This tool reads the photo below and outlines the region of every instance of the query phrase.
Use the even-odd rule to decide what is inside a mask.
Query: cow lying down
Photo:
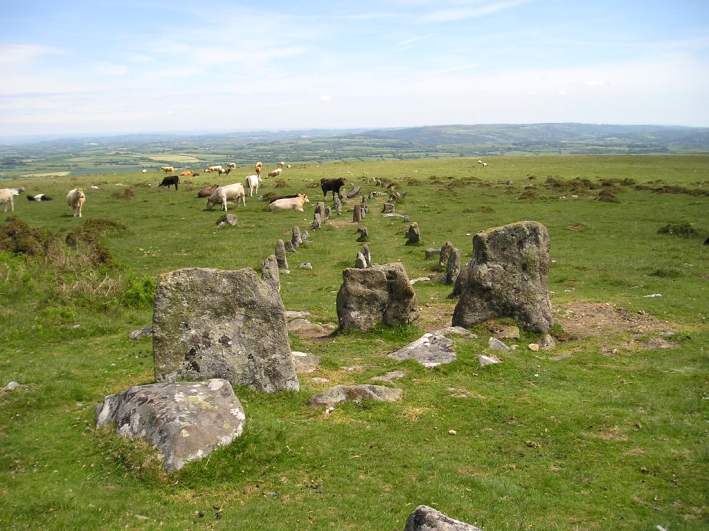
[[[51,201],[52,199],[51,197],[46,195],[46,194],[41,193],[41,194],[32,195],[28,195],[27,198],[28,201],[34,201],[38,202],[47,201]]]
[[[300,212],[304,212],[304,204],[310,202],[306,194],[298,194],[293,197],[287,197],[275,199],[269,203],[269,208],[271,211],[282,210],[295,210]]]

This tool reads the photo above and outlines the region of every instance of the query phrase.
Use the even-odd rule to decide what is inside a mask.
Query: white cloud
[[[45,56],[63,53],[60,49],[34,44],[0,44],[0,65],[9,65],[26,66]]]
[[[471,5],[466,5],[459,7],[451,7],[437,10],[424,14],[418,18],[418,22],[429,23],[451,22],[491,15],[500,11],[519,6],[528,2],[530,0],[493,0],[481,4]]]

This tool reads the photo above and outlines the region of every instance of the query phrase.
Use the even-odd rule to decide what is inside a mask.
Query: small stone
[[[130,332],[128,336],[132,340],[137,340],[144,337],[152,336],[152,327],[145,327],[143,328],[137,329]]]
[[[373,264],[372,261],[371,253],[368,245],[366,243],[362,248],[361,252],[365,259],[366,267],[372,267]]]
[[[310,312],[306,311],[296,311],[288,310],[286,311],[285,312],[285,316],[287,320],[291,320],[299,318],[305,319],[311,315]]]
[[[389,213],[393,213],[395,209],[395,205],[392,203],[383,203],[382,213],[388,214]]]
[[[503,351],[508,351],[512,349],[503,342],[498,339],[494,337],[490,337],[488,341],[488,345],[490,349],[494,350]]]
[[[353,213],[353,220],[352,218],[353,223],[357,223],[361,222],[364,216],[363,215],[363,210],[360,204],[354,206]]]
[[[416,361],[425,367],[430,368],[445,364],[450,363],[456,360],[456,354],[453,348],[453,341],[442,335],[434,333],[426,333],[415,341],[394,352],[390,353],[388,357],[401,361],[411,359]]]
[[[492,365],[501,363],[500,359],[494,356],[490,356],[481,354],[478,357],[478,362],[479,360],[480,367],[485,367],[489,365]]]
[[[448,430],[448,434],[453,436],[456,435],[457,435],[457,431],[453,429],[449,429],[451,430]]]
[[[15,381],[10,381],[4,386],[2,390],[5,391],[13,391],[23,386],[19,383]]]
[[[516,340],[520,338],[520,330],[518,326],[514,325],[491,325],[491,331],[495,337],[501,340]]]
[[[297,373],[307,373],[314,372],[318,368],[320,361],[319,357],[309,353],[293,351],[291,353],[295,367]]]
[[[277,259],[275,255],[269,255],[264,261],[261,268],[261,276],[263,280],[273,287],[276,291],[280,292],[280,277],[278,263]]]
[[[303,241],[299,227],[295,226],[292,229],[292,233],[291,242],[294,248],[296,248],[296,249],[302,245]]]
[[[292,253],[296,252],[296,248],[295,247],[291,241],[286,241],[284,244],[284,245],[286,252]]]
[[[287,326],[288,332],[293,334],[303,339],[310,339],[328,336],[331,330],[318,323],[314,323],[306,319],[300,318],[295,318],[297,319],[289,320]]]
[[[451,284],[455,283],[457,279],[460,272],[462,255],[459,249],[453,248],[450,253],[446,266],[445,274],[443,279],[445,284]]]
[[[540,346],[542,350],[551,350],[556,346],[556,342],[553,337],[549,334],[545,334],[542,338],[540,342]]]
[[[528,343],[528,348],[530,351],[537,352],[540,350],[540,345],[536,343],[530,343],[529,345]]]
[[[234,226],[237,224],[237,218],[235,215],[227,213],[227,214],[223,216],[217,220],[216,225],[220,227],[227,225]]]
[[[431,278],[429,277],[418,277],[416,278],[411,280],[410,282],[413,286],[414,285],[421,282],[427,282],[431,281]]]
[[[435,258],[440,256],[440,249],[434,248],[427,248],[429,249],[425,249],[425,259],[428,260]]]
[[[308,270],[312,270],[313,268],[312,264],[309,262],[302,262],[299,266],[300,269]]]
[[[368,234],[368,229],[365,227],[359,227],[356,232],[359,234],[358,238],[355,240],[358,242],[367,242],[369,241]]]
[[[321,377],[313,377],[309,380],[312,382],[318,384],[325,384],[330,382],[331,381],[327,378]]]
[[[311,228],[315,230],[320,228],[322,223],[322,219],[320,214],[317,212],[315,212],[313,221],[311,225]]]
[[[444,514],[430,507],[423,505],[419,505],[409,516],[405,526],[404,531],[482,531],[481,529],[470,524],[451,518]]]
[[[401,389],[387,387],[368,384],[361,384],[357,385],[338,385],[320,394],[313,397],[310,401],[310,405],[318,405],[334,407],[338,403],[345,401],[359,402],[368,400],[393,402],[401,399],[403,393]]]
[[[367,268],[367,264],[366,259],[362,252],[360,250],[357,254],[356,261],[355,259],[354,267],[359,269],[363,269]]]
[[[395,380],[405,377],[405,372],[400,370],[396,370],[387,373],[383,375],[370,378],[370,381],[376,382],[380,382],[389,383]]]

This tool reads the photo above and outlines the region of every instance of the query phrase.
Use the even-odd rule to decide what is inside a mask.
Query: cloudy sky
[[[222,131],[266,129],[377,127],[457,123],[585,122],[674,124],[709,126],[709,0],[322,0],[202,1],[160,0],[0,0],[0,73],[0,127],[3,135]]]

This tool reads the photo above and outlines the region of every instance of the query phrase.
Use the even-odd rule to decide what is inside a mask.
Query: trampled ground
[[[237,210],[238,227],[216,229],[219,211],[207,212],[195,193],[201,184],[241,181],[251,168],[238,168],[228,177],[199,176],[177,191],[158,189],[159,174],[82,176],[11,183],[56,198],[44,204],[17,199],[16,216],[24,222],[63,235],[83,223],[71,217],[63,197],[69,188],[82,185],[88,196],[83,220],[108,219],[126,226],[126,231],[109,230],[102,240],[113,260],[76,264],[68,258],[32,259],[0,251],[0,386],[13,379],[26,386],[0,395],[0,528],[78,528],[401,529],[410,510],[427,503],[452,516],[490,529],[699,529],[707,527],[707,375],[709,246],[703,245],[709,226],[709,156],[568,157],[493,157],[484,169],[471,158],[297,165],[283,174],[283,188],[268,180],[261,192],[308,192],[313,202],[305,213],[263,211],[264,203],[253,199]],[[366,191],[383,189],[368,182],[371,177],[391,179],[406,196],[396,209],[421,225],[423,246],[404,246],[405,222],[380,217],[381,198],[372,203],[366,220],[374,262],[402,261],[411,277],[436,276],[422,249],[451,241],[470,257],[472,235],[479,230],[529,218],[548,226],[552,243],[550,287],[560,326],[554,330],[561,341],[554,351],[530,352],[525,346],[537,338],[524,334],[500,365],[479,369],[476,355],[485,350],[489,333],[485,324],[474,329],[479,339],[457,341],[458,361],[432,370],[384,356],[439,324],[449,324],[455,301],[447,298],[450,288],[437,281],[415,285],[423,316],[417,326],[315,340],[291,338],[292,348],[321,356],[320,370],[301,376],[301,392],[266,395],[237,388],[248,418],[244,437],[170,477],[163,473],[153,451],[94,428],[94,408],[104,395],[152,380],[151,340],[130,341],[127,332],[150,323],[152,281],[158,272],[189,266],[229,268],[257,267],[294,225],[309,226],[319,189],[310,187],[322,177],[345,176]],[[335,298],[343,268],[352,265],[359,246],[348,208],[341,219],[311,234],[311,244],[289,257],[292,274],[282,276],[282,297],[288,309],[310,311],[317,322],[335,323]],[[306,403],[314,393],[334,383],[362,383],[397,368],[407,375],[393,384],[404,389],[404,399],[398,403],[347,405],[328,415]],[[700,233],[690,238],[656,234],[664,224],[690,222]],[[618,202],[597,201],[602,179]],[[313,263],[312,271],[297,268],[304,261]]]

